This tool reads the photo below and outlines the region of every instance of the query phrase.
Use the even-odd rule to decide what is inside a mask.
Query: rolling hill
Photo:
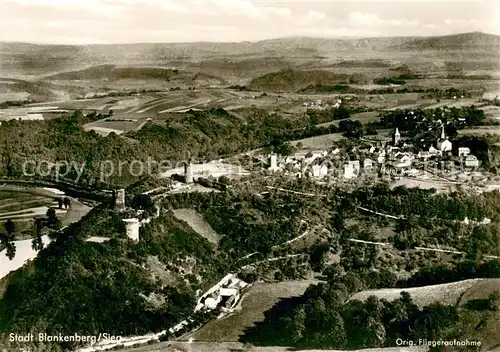
[[[439,37],[400,37],[336,39],[301,37],[282,38],[252,42],[226,43],[157,43],[94,45],[43,45],[9,42],[0,42],[0,50],[2,54],[2,76],[9,77],[24,75],[40,75],[80,69],[84,67],[111,64],[130,66],[166,65],[172,62],[199,63],[205,60],[228,58],[242,60],[249,57],[257,58],[268,57],[266,58],[309,59],[321,57],[338,57],[338,53],[357,55],[365,55],[368,50],[373,58],[382,57],[389,52],[394,53],[412,50],[470,50],[489,50],[500,47],[500,36],[482,33],[466,33]]]
[[[399,49],[422,50],[438,50],[442,51],[453,50],[481,50],[494,52],[500,48],[500,36],[478,32],[474,32],[472,33],[467,33],[443,36],[429,37],[413,39],[392,47]]]

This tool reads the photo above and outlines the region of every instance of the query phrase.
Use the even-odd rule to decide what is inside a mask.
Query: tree
[[[279,143],[276,147],[275,149],[276,153],[281,154],[279,155],[287,156],[292,155],[295,151],[295,149],[292,144],[288,142],[283,142],[285,143]]]
[[[8,235],[11,240],[12,236],[16,231],[16,227],[14,222],[10,219],[8,219],[4,224],[4,228]]]
[[[498,309],[498,302],[500,298],[500,295],[498,291],[495,291],[491,293],[488,298],[488,309],[492,311],[497,311]]]
[[[44,246],[41,235],[41,224],[38,220],[36,222],[31,229],[32,241],[32,246],[33,250],[38,251],[42,250]]]
[[[223,175],[218,178],[218,182],[223,184],[225,185],[229,185],[231,182],[229,178],[227,176]]]
[[[328,254],[329,250],[330,249],[328,244],[326,243],[320,243],[322,244],[315,245],[312,249],[310,255],[310,264],[311,266],[314,271],[322,271],[324,268],[326,256]]]
[[[0,234],[0,245],[6,249],[6,255],[11,261],[15,256],[16,251],[16,247],[12,239],[12,235],[4,234]]]
[[[59,218],[57,217],[55,209],[50,207],[47,211],[46,213],[48,224],[48,225],[50,228],[59,229],[61,224]]]
[[[67,197],[66,196],[63,200],[63,201],[65,208],[68,208],[71,204],[71,202],[69,198]]]
[[[296,343],[300,341],[305,337],[304,335],[306,331],[306,327],[305,324],[307,316],[304,307],[301,306],[295,311],[291,327],[291,331],[290,331],[293,341]]]
[[[343,267],[338,264],[333,264],[324,269],[322,274],[326,276],[328,281],[330,282],[334,281],[339,278],[340,278],[343,272]]]
[[[345,107],[341,105],[341,106],[335,109],[333,114],[334,120],[337,120],[348,119],[350,116],[349,110]]]
[[[327,324],[325,324],[328,328],[326,335],[322,344],[327,347],[332,348],[343,348],[347,343],[347,334],[345,329],[344,322],[341,316],[338,312],[334,311],[326,315],[326,320]]]

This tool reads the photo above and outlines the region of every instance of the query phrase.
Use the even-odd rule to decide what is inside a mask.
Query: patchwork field
[[[489,134],[494,135],[500,135],[500,127],[498,126],[480,126],[482,127],[474,128],[466,128],[458,131],[459,134],[464,135],[485,135]]]

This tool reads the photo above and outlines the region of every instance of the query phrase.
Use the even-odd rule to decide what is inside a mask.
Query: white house
[[[270,157],[270,165],[269,170],[272,171],[277,171],[278,169],[277,159],[277,155],[276,154],[272,154]]]
[[[373,168],[373,160],[372,160],[368,158],[366,158],[363,163],[363,167],[365,170],[369,170]]]
[[[319,158],[323,157],[327,155],[327,152],[324,150],[317,150],[315,151],[311,151],[307,153],[305,157],[306,161],[310,163]]]
[[[349,161],[349,163],[352,167],[354,172],[357,173],[359,172],[361,167],[360,166],[360,162],[359,160],[355,160],[353,161]]]
[[[313,165],[312,168],[312,172],[314,177],[323,177],[327,175],[328,173],[328,168],[327,166],[323,164],[324,165]]]
[[[465,166],[468,167],[472,168],[480,166],[479,165],[479,161],[477,157],[473,155],[468,155],[465,159]]]
[[[432,156],[436,156],[435,155],[439,154],[440,151],[433,146],[430,146],[428,152],[429,150],[429,154]]]
[[[356,177],[354,170],[353,165],[349,163],[344,165],[344,178],[349,179]]]
[[[458,156],[460,157],[464,156],[463,157],[469,156],[468,155],[471,153],[470,148],[466,147],[459,147],[458,150]]]
[[[425,160],[431,157],[431,153],[427,151],[420,151],[417,156],[419,159],[423,159]]]
[[[400,168],[406,168],[411,166],[412,158],[408,155],[401,155],[397,160],[396,166]]]

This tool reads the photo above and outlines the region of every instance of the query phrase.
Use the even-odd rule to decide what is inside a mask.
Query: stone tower
[[[187,155],[187,159],[184,165],[184,169],[185,183],[189,184],[194,182],[193,181],[192,161],[192,160],[190,152],[188,150]]]
[[[193,176],[191,160],[189,160],[185,163],[184,168],[185,178],[185,182],[189,184],[192,183],[193,183]]]
[[[124,210],[126,206],[125,201],[125,189],[120,189],[115,191],[114,192],[114,210],[117,211],[122,211]]]
[[[122,219],[125,224],[127,237],[128,237],[134,241],[134,242],[138,242],[139,240],[139,235],[140,221],[136,218],[132,218],[128,219]]]

